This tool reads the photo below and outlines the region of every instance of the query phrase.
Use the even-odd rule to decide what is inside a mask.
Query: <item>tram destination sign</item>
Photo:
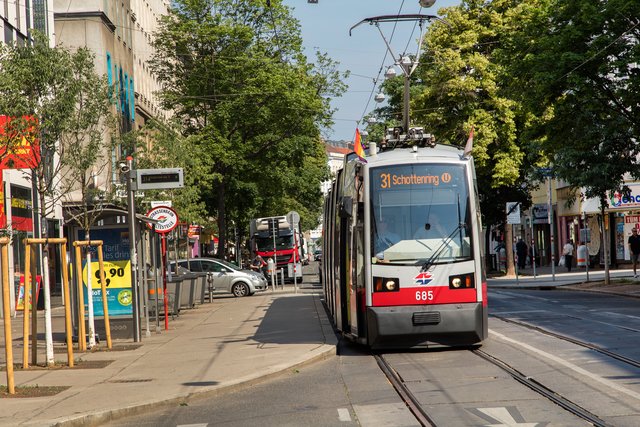
[[[184,188],[183,168],[162,168],[160,169],[138,169],[131,172],[135,174],[135,179],[133,182],[134,190],[172,189],[177,188]]]

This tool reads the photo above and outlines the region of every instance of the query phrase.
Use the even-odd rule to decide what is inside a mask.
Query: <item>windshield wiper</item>
[[[438,247],[426,261],[422,264],[421,272],[426,272],[434,264],[435,260],[439,258],[440,255],[451,241],[452,241],[455,234],[461,229],[466,228],[466,224],[461,222],[455,228],[442,242]]]

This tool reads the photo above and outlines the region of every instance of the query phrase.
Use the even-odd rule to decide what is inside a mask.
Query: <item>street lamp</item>
[[[386,71],[385,74],[385,79],[390,79],[396,76],[396,71],[394,67],[390,66]]]
[[[377,103],[380,103],[384,101],[385,99],[385,95],[382,93],[377,93],[374,99]]]
[[[353,29],[364,23],[368,23],[376,26],[386,45],[391,56],[402,69],[404,76],[403,131],[408,134],[410,121],[409,116],[409,80],[410,76],[415,70],[420,60],[421,47],[424,40],[423,36],[425,28],[424,23],[436,20],[448,25],[448,23],[435,15],[413,14],[407,15],[386,15],[373,17],[364,19],[351,27],[348,34],[351,35]],[[389,42],[380,28],[380,23],[387,22],[403,22],[406,21],[414,21],[418,22],[420,29],[419,41],[416,52],[413,58],[406,54],[396,56],[391,47]],[[423,7],[429,7],[433,5],[436,0],[419,0],[419,4]],[[391,76],[396,70],[388,69],[384,76]]]
[[[419,0],[419,2],[420,6],[424,8],[428,8],[434,5],[436,1],[437,0]]]

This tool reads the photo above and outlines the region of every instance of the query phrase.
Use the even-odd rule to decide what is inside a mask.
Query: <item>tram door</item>
[[[366,336],[365,317],[366,294],[365,290],[364,241],[364,225],[362,221],[362,216],[359,216],[353,234],[353,248],[351,260],[352,272],[351,289],[353,300],[350,306],[351,311],[350,316],[351,327],[353,333],[362,338]]]
[[[349,267],[349,324],[352,334],[359,337],[364,337],[366,333],[364,320],[366,297],[364,286],[364,207],[362,200],[362,187],[354,185],[352,213],[348,255],[349,253],[349,259],[348,263]]]
[[[349,253],[351,237],[350,228],[350,218],[345,214],[347,210],[344,205],[345,200],[343,198],[343,205],[340,214],[339,223],[339,249],[338,254],[339,260],[338,285],[339,293],[336,297],[339,301],[338,305],[340,312],[336,322],[337,326],[344,332],[349,333],[350,331],[349,311],[350,301],[350,290],[349,283],[350,273],[349,262],[350,258]]]

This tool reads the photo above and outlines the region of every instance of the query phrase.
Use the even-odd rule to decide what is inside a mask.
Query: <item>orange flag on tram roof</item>
[[[365,157],[366,157],[364,150],[361,139],[361,136],[358,128],[356,128],[356,134],[354,144],[354,150],[355,154],[359,157],[360,160],[366,163],[367,161]]]
[[[471,154],[473,146],[474,131],[474,127],[472,125],[469,136],[464,149],[463,156],[467,157]]]

